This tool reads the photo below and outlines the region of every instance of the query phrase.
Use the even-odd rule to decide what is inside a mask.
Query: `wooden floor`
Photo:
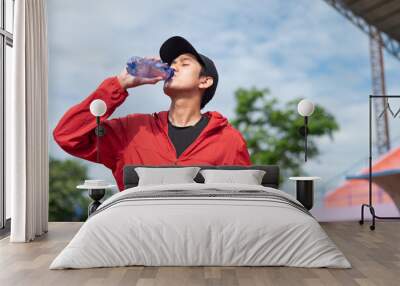
[[[57,254],[63,249],[80,227],[82,223],[50,223],[48,233],[31,243],[9,243],[9,237],[0,240],[0,286],[35,285],[71,286],[80,285],[165,285],[169,286],[188,285],[325,285],[381,285],[385,286],[400,285],[400,222],[378,221],[376,231],[369,231],[369,224],[361,226],[356,222],[321,223],[323,227],[353,265],[353,269],[322,269],[283,267],[128,267],[73,270],[49,270],[48,267]]]

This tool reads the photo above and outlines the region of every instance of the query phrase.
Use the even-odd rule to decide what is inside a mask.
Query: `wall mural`
[[[106,2],[85,1],[78,6],[72,1],[63,3],[48,0],[49,38],[49,115],[51,132],[50,147],[50,220],[87,220],[88,208],[94,211],[101,201],[124,190],[123,167],[129,165],[170,166],[216,166],[233,165],[247,167],[258,165],[279,165],[278,189],[312,204],[307,207],[319,221],[342,220],[359,220],[360,206],[368,201],[368,181],[364,178],[368,165],[368,95],[370,91],[368,48],[365,35],[347,23],[322,1],[287,7],[278,1],[265,2],[262,9],[257,5],[215,4],[211,13],[199,15],[198,4],[175,1],[184,10],[170,9],[171,3],[161,3],[156,7],[146,3],[133,3],[125,1],[115,14]],[[384,154],[375,154],[373,170],[379,172],[400,168],[399,129],[391,128],[392,148]],[[399,215],[398,197],[376,181],[373,186],[373,199],[381,215]],[[382,110],[389,114],[394,126],[400,115],[400,108],[391,102]],[[387,73],[388,88],[400,88],[390,69]],[[392,58],[386,58],[390,65],[399,68],[400,64]],[[338,42],[344,43],[345,49],[337,47]],[[105,186],[104,191],[94,191]],[[133,18],[130,11],[136,11]]]

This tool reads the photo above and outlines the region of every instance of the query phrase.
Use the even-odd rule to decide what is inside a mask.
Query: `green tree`
[[[235,116],[230,123],[242,133],[246,141],[251,158],[253,164],[276,164],[280,166],[281,175],[280,180],[282,183],[284,177],[293,176],[306,175],[302,168],[302,164],[304,164],[304,137],[299,133],[299,128],[304,125],[304,118],[299,115],[297,111],[297,105],[301,98],[297,98],[287,102],[283,106],[279,104],[278,100],[272,97],[268,89],[258,89],[254,87],[250,89],[239,88],[235,93],[236,104],[235,112]],[[334,117],[330,114],[321,106],[315,104],[315,111],[309,119],[308,125],[309,131],[308,136],[307,147],[308,151],[307,156],[309,160],[319,155],[319,151],[315,142],[315,138],[328,135],[332,141],[333,137],[333,132],[338,130],[339,127]]]
[[[88,191],[76,189],[76,186],[83,182],[87,177],[87,167],[79,163],[78,161],[69,159],[63,161],[55,159],[50,156],[49,163],[49,221],[85,221],[87,218],[87,207],[90,201],[86,193]]]

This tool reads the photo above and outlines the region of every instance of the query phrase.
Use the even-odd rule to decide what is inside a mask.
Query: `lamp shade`
[[[298,113],[302,116],[310,116],[314,111],[314,104],[310,101],[306,99],[302,99],[298,104]]]
[[[93,100],[90,105],[90,112],[95,116],[100,116],[104,115],[107,109],[107,107],[104,101],[100,99],[95,99],[97,100]]]

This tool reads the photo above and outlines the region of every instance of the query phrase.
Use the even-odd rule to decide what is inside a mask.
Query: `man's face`
[[[164,90],[165,94],[170,95],[174,93],[174,91],[191,91],[195,90],[199,88],[200,80],[199,76],[201,69],[201,65],[197,60],[195,56],[189,53],[185,53],[175,58],[171,64],[171,67],[175,69],[174,76],[169,80],[164,82]]]

